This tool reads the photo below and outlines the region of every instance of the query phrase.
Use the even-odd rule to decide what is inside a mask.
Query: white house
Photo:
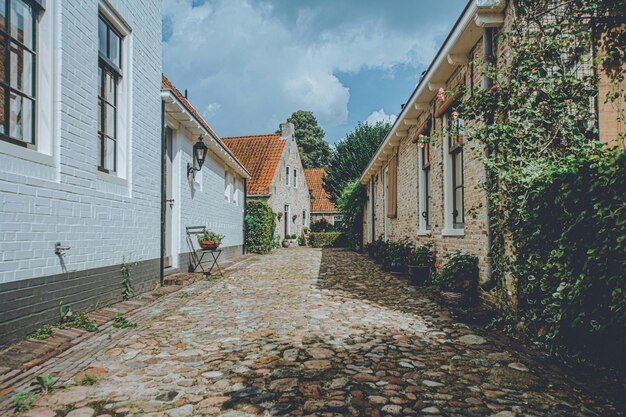
[[[0,0],[0,33],[10,40],[11,53],[0,64],[4,107],[0,105],[0,346],[29,334],[37,327],[58,320],[59,301],[72,305],[74,311],[85,311],[122,299],[122,265],[128,262],[134,264],[131,280],[137,294],[157,287],[164,273],[186,267],[185,225],[204,225],[225,235],[225,255],[241,254],[243,235],[243,205],[245,169],[229,154],[202,120],[187,116],[197,116],[185,100],[177,99],[172,89],[162,89],[161,1],[90,0],[86,1]],[[203,168],[187,179],[187,164],[193,144],[201,134],[210,151]],[[230,202],[226,201],[225,186],[229,191]]]
[[[165,273],[189,269],[189,246],[186,239],[186,227],[195,226],[204,226],[209,230],[224,235],[220,260],[228,260],[244,254],[244,230],[245,184],[250,175],[242,165],[181,93],[164,75],[161,96],[164,104],[165,126],[164,178],[165,190],[164,261]],[[193,164],[193,146],[201,136],[209,149],[201,171],[189,172],[188,166]]]

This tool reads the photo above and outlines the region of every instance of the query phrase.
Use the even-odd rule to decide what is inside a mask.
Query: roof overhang
[[[206,143],[210,151],[236,173],[244,178],[250,179],[251,175],[245,168],[211,131],[207,130],[194,114],[188,110],[186,106],[182,103],[170,89],[163,89],[161,92],[161,98],[165,105],[165,112],[189,131],[192,135],[201,136],[208,140]]]
[[[422,113],[430,111],[430,103],[440,87],[444,87],[446,82],[458,66],[467,64],[469,59],[468,54],[482,36],[484,27],[496,27],[502,25],[504,21],[503,12],[506,6],[506,0],[470,0],[451,31],[405,105],[382,143],[364,171],[360,179],[362,184],[366,184],[370,179],[384,164],[393,151],[408,134],[410,127],[416,124],[416,120]]]

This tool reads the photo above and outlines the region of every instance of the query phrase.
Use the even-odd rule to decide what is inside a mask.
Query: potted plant
[[[290,246],[291,242],[290,235],[286,235],[281,241],[282,247],[287,248]]]
[[[439,272],[436,273],[433,281],[438,286],[440,295],[443,300],[449,304],[456,305],[467,305],[471,304],[475,301],[478,281],[478,258],[474,255],[458,251],[457,252],[446,254],[445,259],[445,263]]]
[[[436,260],[435,253],[433,249],[433,242],[426,243],[428,244],[418,246],[412,249],[408,257],[408,270],[412,283],[417,284],[423,284],[431,279],[431,272]]]
[[[225,235],[221,235],[208,230],[204,230],[204,232],[197,235],[198,243],[202,249],[209,250],[217,250],[223,239]]]
[[[384,256],[383,266],[383,270],[395,273],[406,273],[407,262],[412,246],[410,242],[406,239],[395,242],[389,242]]]

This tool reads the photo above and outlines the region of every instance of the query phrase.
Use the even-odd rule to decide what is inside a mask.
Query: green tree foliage
[[[346,234],[350,245],[355,248],[360,248],[362,243],[363,229],[363,223],[362,219],[364,206],[366,201],[366,196],[365,187],[363,187],[358,179],[350,182],[345,188],[336,203],[337,209],[341,212],[343,219],[341,226]]]
[[[302,162],[304,168],[319,168],[327,165],[331,152],[331,148],[324,139],[325,133],[323,129],[319,126],[316,118],[311,111],[297,110],[286,121],[293,123],[295,128],[295,138],[299,149]]]
[[[246,248],[248,252],[263,254],[269,253],[274,247],[274,233],[276,225],[276,214],[266,202],[258,200],[251,200],[247,202],[246,209],[245,223],[246,231]]]
[[[360,123],[353,132],[348,133],[346,137],[338,142],[335,146],[328,165],[325,170],[324,187],[329,194],[331,200],[337,203],[344,190],[350,182],[360,178],[362,173],[391,128],[391,124],[383,122],[377,122],[376,124]]]

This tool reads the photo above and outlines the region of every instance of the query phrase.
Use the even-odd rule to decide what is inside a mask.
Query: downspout
[[[165,121],[165,102],[162,100],[161,113],[161,209],[160,254],[160,285],[163,286],[164,282],[164,261],[165,239],[166,199],[165,178],[164,174],[165,172],[166,160]]]
[[[483,87],[485,91],[489,92],[493,85],[493,80],[489,73],[495,64],[493,52],[493,40],[494,29],[491,27],[485,27],[483,33],[483,63],[485,70],[483,77]],[[491,228],[492,210],[488,195],[486,196],[487,218],[486,226],[487,238],[487,266],[486,271],[487,279],[481,286],[483,290],[488,291],[495,287],[495,282],[493,278],[493,260],[492,255],[493,237],[493,233]],[[486,169],[485,176],[485,189],[489,191],[491,179],[488,171]],[[489,114],[486,120],[487,124],[493,124],[493,115]],[[485,146],[485,156],[490,159],[491,153],[489,148]]]
[[[244,203],[243,222],[243,245],[242,254],[244,255],[246,254],[247,228],[246,224],[247,206],[247,178],[244,178],[244,198],[243,205]]]

